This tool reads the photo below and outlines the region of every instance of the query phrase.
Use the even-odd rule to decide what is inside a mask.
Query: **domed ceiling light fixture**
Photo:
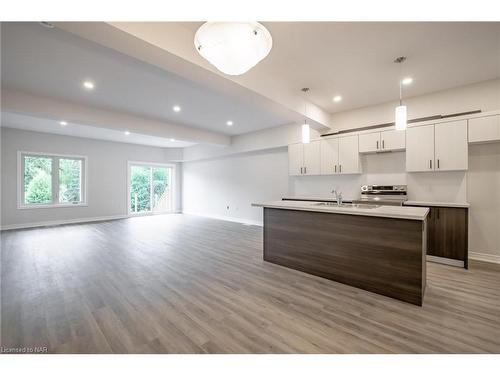
[[[194,43],[199,54],[223,73],[230,75],[242,75],[256,65],[268,55],[272,47],[272,37],[268,30],[261,24],[257,22],[205,22],[197,31],[194,38]]]
[[[399,105],[395,109],[395,130],[406,130],[407,126],[407,106],[402,104],[402,68],[400,69],[399,88]],[[402,56],[395,59],[394,63],[400,64],[400,65],[406,61],[406,56]]]
[[[301,133],[302,143],[310,143],[310,127],[308,123],[307,122],[307,102],[305,99],[304,105],[305,103],[304,123],[301,128]],[[305,93],[306,95],[309,90],[309,88],[302,88],[301,91]]]

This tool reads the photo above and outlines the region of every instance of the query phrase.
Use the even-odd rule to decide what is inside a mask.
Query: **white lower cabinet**
[[[496,115],[490,116],[470,119],[468,121],[468,142],[470,143],[493,142],[500,141],[500,115]]]
[[[456,121],[408,128],[406,132],[406,170],[410,172],[441,171],[468,170],[467,120]]]
[[[320,174],[320,141],[312,141],[312,142],[305,144],[300,143],[288,145],[289,167],[289,175],[293,176],[308,175],[316,175]]]
[[[358,135],[350,136],[338,138],[324,139],[321,140],[321,174],[325,175],[338,174],[352,174],[361,173],[358,143]]]

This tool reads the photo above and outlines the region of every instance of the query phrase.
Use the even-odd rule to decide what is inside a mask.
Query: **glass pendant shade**
[[[405,105],[401,105],[395,108],[395,129],[398,130],[405,130],[407,127],[407,108]]]
[[[268,30],[262,25],[256,22],[205,22],[197,31],[195,35],[194,42],[196,48],[200,55],[222,72],[229,75],[240,75],[248,71],[268,55],[272,47],[272,37]]]
[[[306,123],[302,125],[302,143],[309,143],[310,141],[310,128],[309,124]]]

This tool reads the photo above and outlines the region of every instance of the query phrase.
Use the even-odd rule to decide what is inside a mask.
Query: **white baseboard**
[[[112,216],[95,217],[87,218],[70,219],[62,220],[57,220],[40,222],[30,223],[16,224],[6,225],[2,225],[1,231],[19,229],[33,228],[38,227],[55,226],[67,224],[72,224],[93,222],[114,220],[127,218],[127,215],[116,215]]]
[[[460,267],[464,268],[464,261],[440,257],[436,256],[428,255],[426,257],[427,261],[453,266]]]
[[[242,224],[249,225],[263,226],[263,223],[261,221],[245,219],[226,216],[218,215],[210,215],[187,211],[183,211],[183,214],[204,217],[219,220],[234,222]]]
[[[469,252],[469,259],[470,259],[487,262],[500,264],[500,256],[498,255],[474,252]]]

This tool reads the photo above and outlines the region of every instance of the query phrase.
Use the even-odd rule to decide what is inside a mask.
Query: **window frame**
[[[17,154],[17,208],[20,209],[59,208],[76,207],[88,206],[87,196],[88,186],[88,157],[84,155],[78,155],[60,154],[40,152],[24,151],[19,150]],[[52,172],[51,176],[52,180],[52,203],[33,203],[29,204],[25,203],[24,178],[24,168],[25,170],[24,156],[34,156],[50,158],[52,159]],[[81,178],[81,201],[77,203],[59,203],[59,159],[74,159],[82,161]]]
[[[142,216],[155,215],[175,213],[176,191],[176,165],[172,163],[145,162],[141,161],[132,161],[128,160],[127,163],[127,179],[126,183],[127,189],[127,195],[126,199],[127,205],[127,213],[129,217]],[[130,179],[131,177],[131,166],[154,167],[160,167],[171,168],[171,210],[167,211],[163,211],[155,212],[151,209],[150,211],[140,212],[132,212],[130,205],[131,183]],[[150,201],[152,198],[150,196]]]

